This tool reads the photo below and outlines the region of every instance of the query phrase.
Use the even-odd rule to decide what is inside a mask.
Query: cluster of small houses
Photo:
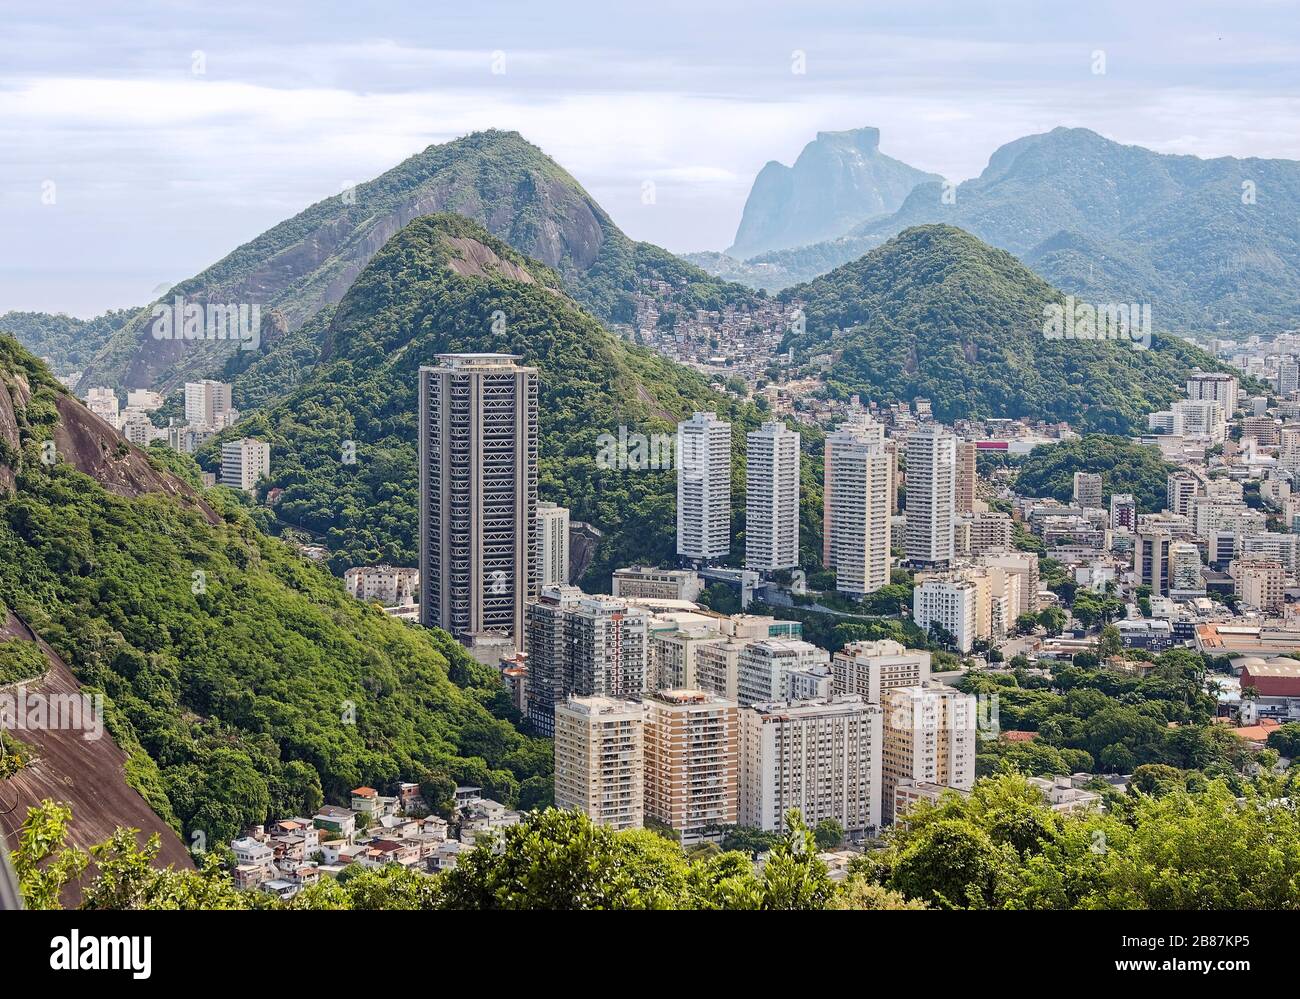
[[[478,838],[519,822],[522,814],[481,795],[478,787],[458,787],[455,793],[455,838],[449,821],[436,815],[425,815],[428,809],[417,784],[401,783],[395,796],[385,796],[366,786],[351,791],[351,807],[323,806],[314,816],[283,819],[266,826],[254,826],[247,835],[229,843],[235,858],[234,883],[241,889],[260,889],[286,901],[323,877],[336,877],[352,864],[379,868],[392,864],[433,874],[455,868],[460,852],[472,850]]]

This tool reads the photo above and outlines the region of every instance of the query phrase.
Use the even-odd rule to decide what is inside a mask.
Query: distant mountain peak
[[[873,152],[878,150],[880,137],[879,129],[871,126],[864,126],[856,129],[837,131],[819,131],[816,136],[816,143],[844,143],[852,145],[865,152]]]
[[[851,130],[818,132],[815,139],[806,145],[791,167],[770,160],[758,174],[746,203],[734,244],[727,252],[740,259],[840,236],[867,219],[894,212],[917,184],[937,178],[879,152],[880,131],[874,127],[866,126]]]

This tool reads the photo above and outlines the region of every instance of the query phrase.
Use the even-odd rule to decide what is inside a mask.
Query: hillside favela
[[[730,5],[296,4],[15,2],[2,13],[0,339],[0,910],[16,968],[91,981],[234,976],[236,929],[191,946],[198,925],[157,911],[245,910],[266,936],[319,959],[321,933],[364,935],[374,967],[483,930],[458,923],[474,910],[859,910],[878,943],[970,973],[997,918],[1002,958],[1045,976],[1199,975],[1218,982],[1285,979],[1284,912],[1300,907],[1300,22],[1284,4],[831,3]],[[459,912],[361,926],[302,910]],[[1091,912],[1021,921],[1013,912]]]

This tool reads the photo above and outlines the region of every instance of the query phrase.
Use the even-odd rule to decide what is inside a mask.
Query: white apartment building
[[[569,583],[569,510],[552,502],[537,502],[538,586]]]
[[[271,449],[269,444],[252,438],[242,438],[238,440],[223,442],[221,450],[221,463],[220,484],[247,492],[253,491],[259,479],[270,474],[270,457]]]
[[[823,667],[828,689],[830,680],[829,652],[799,639],[775,638],[748,642],[739,654],[738,699],[741,706],[791,699],[789,695],[792,683],[802,684],[808,681],[807,676],[791,681],[793,676],[806,673],[810,668]]]
[[[730,550],[731,466],[731,424],[718,419],[714,412],[696,412],[691,418],[678,424],[677,511],[677,552],[681,557],[702,562],[725,557]]]
[[[1199,548],[1193,543],[1180,541],[1169,544],[1169,595],[1174,599],[1188,599],[1205,595],[1206,589],[1205,580],[1201,572],[1202,567]]]
[[[344,574],[345,587],[354,598],[368,602],[377,602],[386,607],[414,604],[419,588],[419,573],[417,568],[399,567],[384,564],[375,566],[358,566],[347,569]]]
[[[93,387],[88,392],[85,398],[87,408],[94,414],[108,423],[115,429],[119,429],[119,401],[114,390],[107,387]]]
[[[1239,384],[1236,377],[1229,374],[1196,372],[1189,376],[1186,385],[1186,393],[1189,400],[1211,400],[1219,403],[1224,414],[1230,417],[1237,409],[1239,398]]]
[[[892,565],[890,532],[891,504],[894,487],[894,458],[884,449],[882,428],[870,421],[858,420],[850,422],[826,438],[824,457],[824,565],[836,572],[836,590],[857,595],[866,595],[888,584]]]
[[[942,427],[932,424],[910,432],[906,440],[907,521],[906,554],[909,561],[921,567],[941,567],[950,565],[954,557],[953,528],[955,505],[956,443],[952,434]]]
[[[122,420],[120,429],[123,437],[132,444],[142,448],[148,447],[149,443],[154,439],[154,429],[151,421],[145,412],[128,409],[125,416]]]
[[[908,649],[895,640],[883,640],[851,642],[833,655],[831,662],[833,688],[836,693],[859,695],[869,703],[880,703],[882,693],[893,688],[918,686],[929,680],[931,672],[931,655],[928,651]]]
[[[933,625],[937,625],[952,635],[955,648],[962,653],[970,652],[978,635],[978,607],[979,597],[974,580],[963,578],[930,578],[918,584],[913,591],[913,619],[917,626],[928,633]]]
[[[1300,574],[1300,534],[1265,532],[1242,534],[1236,552],[1244,557],[1262,557],[1280,562],[1289,580],[1296,579]]]
[[[883,709],[855,695],[838,695],[829,699],[755,705],[740,712],[740,768],[739,821],[742,825],[771,832],[784,832],[786,812],[796,808],[811,827],[826,819],[835,819],[850,836],[879,829],[882,765]]]
[[[688,569],[664,569],[636,566],[615,569],[612,578],[612,591],[614,596],[631,599],[696,601],[702,591],[703,585],[698,573]]]
[[[558,808],[579,810],[598,824],[617,830],[635,829],[643,827],[645,808],[645,777],[644,710],[639,703],[602,697],[570,698],[555,707],[554,755],[555,759],[555,803]]]
[[[977,743],[977,702],[975,696],[932,682],[923,686],[892,689],[881,695],[884,714],[882,781],[882,822],[889,825],[894,819],[895,792],[900,781],[906,780],[967,790],[974,786]]]
[[[1192,498],[1201,494],[1201,486],[1200,479],[1194,474],[1187,471],[1178,470],[1169,474],[1167,478],[1166,507],[1170,512],[1185,516],[1189,514]]]
[[[160,392],[144,389],[128,390],[126,406],[129,409],[134,409],[144,412],[150,412],[161,408],[166,400]]]
[[[799,562],[800,450],[800,435],[779,421],[765,422],[759,430],[747,434],[745,567],[760,572],[773,572],[797,567]]]
[[[231,384],[214,380],[206,379],[196,382],[187,382],[184,389],[185,397],[185,417],[187,424],[222,427],[224,414],[233,409],[232,403]]]

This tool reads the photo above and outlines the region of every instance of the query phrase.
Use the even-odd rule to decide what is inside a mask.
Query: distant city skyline
[[[817,131],[879,126],[882,152],[958,182],[978,174],[998,145],[1060,125],[1088,127],[1118,141],[1176,153],[1300,158],[1300,29],[1287,5],[1247,0],[1223,14],[1196,4],[1094,4],[1087,10],[1043,10],[1036,5],[810,3],[796,6],[664,3],[632,11],[576,2],[559,11],[510,2],[435,12],[409,3],[389,3],[359,14],[348,4],[258,6],[237,2],[207,9],[145,1],[126,14],[83,3],[54,6],[21,1],[9,5],[0,52],[0,211],[8,238],[0,249],[0,310],[33,309],[90,316],[107,308],[144,305],[165,285],[187,278],[277,223],[351,184],[372,178],[426,147],[484,128],[517,129],[575,175],[629,235],[681,252],[729,246],[754,175],[771,158],[790,163]],[[41,203],[46,181],[54,182],[55,204]],[[656,185],[653,205],[641,198],[647,180]],[[1105,52],[1105,73],[1094,73],[1097,52]]]

